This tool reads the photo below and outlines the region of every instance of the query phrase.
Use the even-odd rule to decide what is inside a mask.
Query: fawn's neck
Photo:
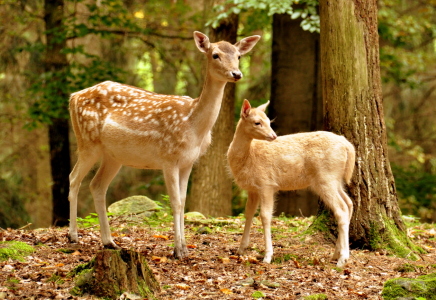
[[[239,160],[248,158],[251,150],[251,145],[253,140],[250,136],[249,138],[246,133],[240,128],[241,126],[241,120],[237,125],[233,140],[230,145],[229,150],[228,156],[233,157]]]

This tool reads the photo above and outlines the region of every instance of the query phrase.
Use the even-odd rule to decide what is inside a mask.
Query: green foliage
[[[428,173],[418,166],[410,165],[407,167],[402,167],[396,164],[392,164],[392,170],[395,178],[396,186],[399,196],[399,203],[402,213],[406,215],[413,215],[418,216],[425,221],[432,220],[433,214],[436,209],[436,187],[434,183],[436,182],[436,174]]]
[[[257,299],[265,297],[265,294],[261,291],[256,291],[252,293],[251,297],[255,299]]]
[[[0,242],[0,261],[11,259],[15,260],[24,261],[24,256],[28,256],[36,250],[33,247],[25,243],[18,241],[7,241],[5,242]]]
[[[327,295],[323,294],[315,294],[307,296],[306,296],[302,299],[309,300],[324,300],[328,299]]]
[[[298,1],[292,0],[228,0],[223,4],[218,5],[214,7],[214,9],[216,16],[210,20],[206,25],[210,25],[215,28],[219,25],[220,21],[227,18],[230,14],[238,14],[247,13],[251,16],[245,24],[246,28],[248,31],[268,26],[271,22],[270,17],[275,14],[287,14],[293,19],[302,18],[301,26],[303,30],[307,30],[311,32],[319,32],[319,16],[317,11],[318,1],[316,0],[302,0]]]
[[[385,0],[379,1],[378,22],[379,20],[378,29],[382,44],[380,48],[380,57],[383,82],[392,82],[399,85],[404,85],[415,88],[420,84],[420,79],[413,75],[424,70],[428,67],[429,60],[434,59],[434,55],[431,54],[434,46],[433,42],[436,37],[436,24],[434,21],[434,16],[436,12],[436,6],[429,1],[422,1],[418,4],[412,1],[394,0]]]
[[[82,218],[78,217],[77,220],[78,225],[83,228],[90,228],[99,225],[99,221],[98,216],[96,213],[91,213],[84,218]],[[107,214],[108,218],[110,218],[114,215],[113,214],[108,212]]]
[[[17,228],[22,226],[29,222],[30,220],[29,216],[24,206],[25,202],[24,196],[21,192],[19,187],[22,182],[21,176],[15,173],[16,174],[7,172],[10,174],[5,174],[4,178],[0,178],[0,228]],[[2,163],[5,164],[4,160]]]

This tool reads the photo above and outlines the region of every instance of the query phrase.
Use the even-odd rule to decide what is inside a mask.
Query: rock
[[[139,215],[143,217],[149,217],[162,208],[154,201],[145,196],[135,195],[137,196],[132,196],[121,200],[114,203],[108,207],[108,211],[113,214],[118,216],[121,215]]]
[[[203,220],[207,218],[201,213],[199,212],[188,212],[184,214],[186,220],[196,220],[203,219]]]
[[[385,282],[382,294],[384,300],[388,300],[395,299],[395,300],[416,299],[417,297],[421,297],[427,299],[435,299],[436,291],[436,273],[420,276],[415,279],[407,278],[397,278],[391,279]]]

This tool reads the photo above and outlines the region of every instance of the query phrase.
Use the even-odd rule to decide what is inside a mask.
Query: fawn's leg
[[[274,206],[274,193],[273,189],[269,188],[264,188],[260,195],[260,201],[261,209],[260,214],[264,230],[265,250],[264,262],[270,263],[273,255],[273,250],[271,232],[271,222]]]
[[[90,184],[90,189],[94,199],[94,203],[96,211],[98,215],[100,225],[101,239],[105,248],[119,249],[117,248],[121,248],[115,244],[113,240],[111,235],[109,223],[107,215],[106,204],[106,193],[110,183],[113,179],[120,169],[122,165],[107,155],[105,155],[102,160],[100,167],[97,172]]]
[[[350,210],[347,202],[343,199],[338,187],[341,187],[340,183],[334,182],[332,183],[321,184],[316,187],[317,191],[325,203],[332,211],[336,219],[338,227],[338,237],[336,242],[335,251],[331,259],[337,259],[337,266],[341,268],[345,266],[349,257],[349,234]]]
[[[245,251],[249,244],[249,239],[250,239],[249,235],[254,215],[259,205],[259,197],[257,193],[253,192],[248,192],[248,198],[246,203],[245,212],[245,216],[246,220],[245,223],[244,230],[240,246],[237,252],[238,254],[242,255]]]

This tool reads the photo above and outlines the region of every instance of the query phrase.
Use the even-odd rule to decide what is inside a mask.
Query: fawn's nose
[[[243,76],[241,72],[239,71],[232,71],[231,73],[232,77],[236,80],[240,80],[242,77]]]

